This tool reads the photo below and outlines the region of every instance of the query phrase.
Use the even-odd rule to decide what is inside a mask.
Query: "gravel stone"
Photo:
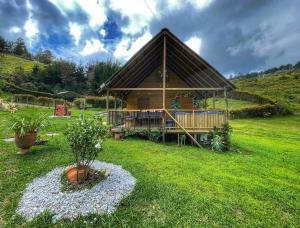
[[[56,168],[45,175],[34,179],[27,187],[24,192],[16,212],[23,216],[29,221],[47,210],[54,215],[52,218],[54,222],[64,218],[73,219],[81,215],[87,215],[92,213],[103,214],[112,214],[122,199],[130,194],[135,186],[136,180],[131,174],[120,166],[98,161],[93,161],[92,168],[99,170],[107,170],[110,174],[107,178],[92,188],[74,192],[61,192],[61,175],[65,169],[62,167]]]

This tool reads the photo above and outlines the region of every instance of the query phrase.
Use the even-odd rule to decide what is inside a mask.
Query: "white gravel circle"
[[[92,165],[93,168],[99,170],[107,169],[110,174],[106,179],[92,188],[70,193],[71,192],[61,192],[61,175],[65,169],[64,167],[56,168],[44,176],[36,178],[28,185],[24,192],[16,212],[28,219],[31,220],[35,217],[46,211],[46,210],[54,214],[53,219],[55,221],[64,218],[73,219],[81,215],[87,215],[92,213],[103,214],[111,214],[116,208],[122,199],[130,194],[135,186],[136,180],[131,174],[120,166],[98,161],[94,161]]]

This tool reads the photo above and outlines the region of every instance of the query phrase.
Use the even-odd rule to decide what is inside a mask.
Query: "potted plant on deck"
[[[85,181],[89,173],[90,167],[92,163],[95,159],[98,154],[102,149],[103,140],[108,131],[107,132],[107,127],[103,124],[102,119],[98,117],[87,119],[82,116],[81,115],[80,119],[68,126],[65,134],[70,145],[74,158],[75,164],[67,168],[66,172],[69,183],[81,183]]]
[[[45,127],[47,123],[46,119],[44,115],[36,114],[26,114],[28,115],[22,114],[14,114],[13,118],[12,119],[12,127],[11,127],[15,134],[15,140],[16,146],[21,149],[20,150],[19,154],[27,154],[30,148],[30,147],[34,145],[36,141],[38,132],[40,129]]]

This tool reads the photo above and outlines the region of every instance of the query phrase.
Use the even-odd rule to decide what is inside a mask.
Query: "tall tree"
[[[89,93],[96,95],[98,94],[98,90],[101,84],[103,83],[110,77],[120,69],[121,67],[120,63],[118,61],[114,61],[110,59],[108,59],[105,61],[97,62],[89,65],[88,68],[88,81]]]
[[[24,40],[22,38],[18,38],[14,44],[13,53],[17,55],[22,56],[28,57],[30,55],[25,44]]]
[[[36,55],[35,58],[36,60],[42,63],[49,64],[53,61],[54,57],[52,54],[53,53],[49,50],[42,50],[40,49]]]
[[[1,35],[0,37],[0,52],[5,52],[7,46],[7,42]]]

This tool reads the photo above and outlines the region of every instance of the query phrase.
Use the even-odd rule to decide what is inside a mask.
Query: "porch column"
[[[114,94],[114,108],[116,111],[117,107],[116,94]]]
[[[164,33],[163,48],[163,80],[163,87],[162,96],[163,110],[165,110],[165,103],[166,81],[166,37]],[[163,133],[162,131],[163,142],[165,142],[165,135],[166,119],[166,114],[164,111],[163,114],[162,122],[163,128]]]
[[[213,91],[213,109],[215,109],[215,91]]]
[[[110,124],[109,111],[109,89],[107,89],[106,100],[106,105],[107,119],[107,123]]]

